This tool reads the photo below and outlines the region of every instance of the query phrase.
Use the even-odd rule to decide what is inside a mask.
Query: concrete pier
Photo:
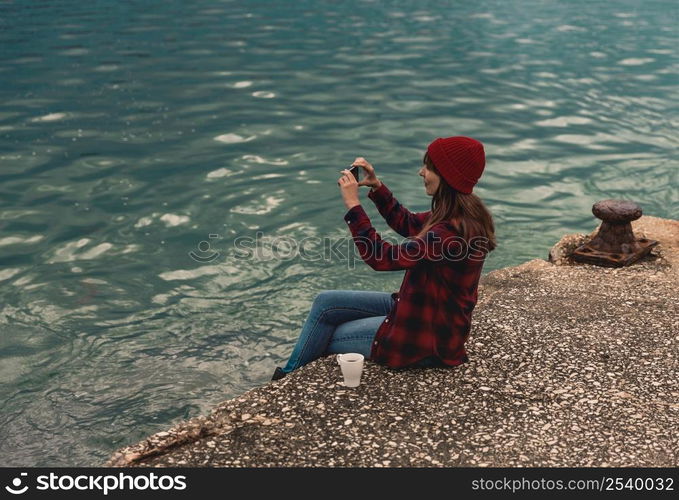
[[[283,379],[251,390],[219,405],[208,415],[195,418],[115,452],[107,466],[486,466],[561,466],[678,466],[679,459],[679,221],[644,216],[632,223],[635,235],[660,241],[650,254],[627,268],[606,268],[572,262],[567,253],[594,235],[567,235],[543,258],[489,273],[482,278],[468,349],[471,362],[451,369],[430,368],[395,371],[367,361],[361,387],[345,388],[334,356],[315,361]]]

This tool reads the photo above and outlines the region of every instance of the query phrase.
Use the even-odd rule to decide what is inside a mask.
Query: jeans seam
[[[372,337],[343,337],[345,338],[337,339],[332,339],[334,340],[327,345],[333,344],[335,343],[340,344],[344,342],[350,342],[356,340],[368,340]]]
[[[369,336],[353,336],[351,337],[345,337],[338,339],[334,339],[333,342],[341,342],[347,340],[354,340],[367,339],[371,337]]]

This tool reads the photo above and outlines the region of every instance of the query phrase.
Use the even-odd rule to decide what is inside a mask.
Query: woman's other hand
[[[352,166],[357,165],[363,169],[365,173],[363,180],[359,181],[357,186],[369,186],[374,189],[377,189],[381,184],[375,173],[373,166],[363,157],[357,157],[352,164]]]
[[[358,189],[359,185],[351,171],[347,169],[341,171],[343,175],[338,181],[338,183],[344,203],[347,209],[350,209],[357,205],[360,205]]]

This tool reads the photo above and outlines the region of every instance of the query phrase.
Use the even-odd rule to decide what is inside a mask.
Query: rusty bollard
[[[629,265],[648,254],[658,241],[641,238],[635,238],[630,222],[642,216],[641,206],[631,201],[609,199],[595,203],[592,208],[593,215],[602,220],[598,233],[587,243],[580,246],[573,251],[572,257],[575,261],[607,267],[621,267]]]

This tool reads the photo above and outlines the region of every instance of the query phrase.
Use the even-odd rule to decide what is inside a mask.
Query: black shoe
[[[271,379],[271,381],[275,381],[283,378],[288,374],[279,367],[276,367],[276,368],[273,375]]]

